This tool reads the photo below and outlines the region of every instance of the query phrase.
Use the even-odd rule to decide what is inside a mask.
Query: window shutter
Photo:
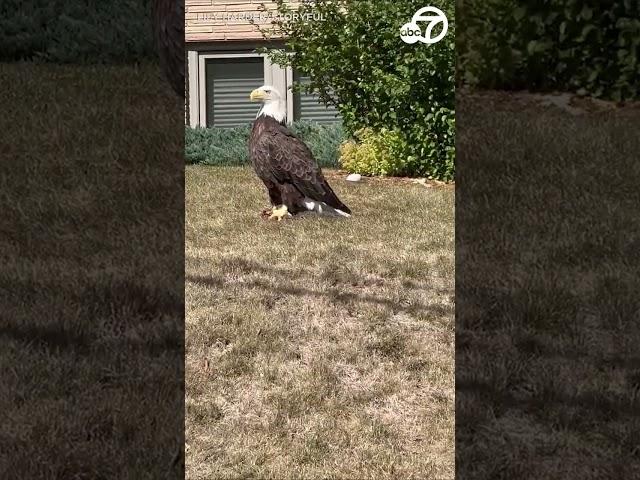
[[[207,60],[206,66],[207,126],[224,127],[230,127],[247,124],[254,120],[261,105],[250,101],[249,96],[252,90],[264,85],[264,66],[262,58],[246,57],[248,58],[224,58]]]
[[[310,94],[303,92],[296,92],[294,98],[294,116],[295,120],[303,120],[314,121],[320,123],[331,123],[339,121],[338,112],[332,104],[326,107],[317,94]],[[310,83],[310,78],[294,74],[294,80],[303,85]]]

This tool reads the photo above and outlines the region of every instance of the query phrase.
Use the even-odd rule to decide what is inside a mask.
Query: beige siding
[[[275,3],[271,1],[259,0],[185,0],[185,18],[186,26],[185,33],[187,42],[200,42],[226,40],[259,40],[263,38],[257,26],[250,23],[248,16],[258,15],[263,11],[260,5],[264,4],[267,10],[273,12],[276,8]],[[256,22],[262,27],[268,27],[271,21],[257,17]],[[294,5],[298,2],[290,2]]]

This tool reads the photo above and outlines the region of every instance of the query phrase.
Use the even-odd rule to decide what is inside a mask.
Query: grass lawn
[[[0,479],[136,479],[181,478],[180,472],[170,470],[172,457],[182,443],[183,279],[183,134],[181,106],[155,66],[80,67],[22,64],[0,64],[2,159],[0,163],[0,410]]]
[[[638,106],[573,115],[558,107],[544,106],[529,95],[490,92],[458,97],[457,105],[456,306],[456,468],[461,479],[505,478],[546,480],[569,479],[640,478],[639,446],[640,432],[640,295],[640,218],[637,211],[640,204],[640,110]]]
[[[250,168],[193,166],[186,170],[186,403],[187,479],[247,478],[274,479],[453,479],[454,443],[454,193],[451,187],[427,187],[404,180],[369,179],[359,184],[349,184],[337,172],[327,172],[328,179],[355,214],[351,219],[295,218],[280,223],[264,221],[258,214],[267,204],[266,191]]]

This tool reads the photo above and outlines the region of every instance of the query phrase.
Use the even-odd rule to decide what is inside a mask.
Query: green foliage
[[[46,61],[61,63],[122,63],[139,61],[155,56],[150,18],[151,0],[114,0],[107,2],[99,0],[53,0],[45,2],[33,0],[6,0],[0,3],[0,61],[6,62],[23,60]]]
[[[185,156],[187,164],[228,165],[243,165],[248,163],[247,143],[250,130],[250,125],[231,128],[194,128],[186,127],[185,132]]]
[[[346,135],[342,124],[338,122],[334,123],[323,124],[307,121],[299,121],[293,122],[290,127],[294,133],[300,137],[308,146],[321,167],[338,168],[339,145],[345,140]]]
[[[437,44],[405,44],[400,38],[400,28],[410,21],[417,10],[425,5],[422,0],[395,2],[376,0],[362,0],[357,2],[319,0],[301,5],[298,18],[288,21],[282,15],[275,26],[287,39],[288,52],[268,52],[272,60],[282,65],[290,65],[313,80],[308,87],[298,87],[307,91],[316,91],[325,102],[336,106],[342,116],[346,130],[351,135],[364,127],[380,132],[384,129],[396,132],[403,162],[415,168],[407,174],[432,176],[444,180],[452,179],[454,175],[455,135],[454,115],[455,107],[455,29],[453,0],[433,0],[428,3],[444,11],[449,21],[449,34]],[[277,0],[280,13],[291,13],[285,2]]]
[[[354,133],[357,142],[352,139],[344,142],[340,147],[340,156],[339,160],[341,168],[351,173],[358,173],[370,176],[399,176],[413,170],[403,155],[404,145],[402,137],[395,131],[384,129],[378,133],[368,128],[364,128]]]
[[[244,165],[250,163],[247,146],[250,130],[250,125],[231,128],[194,128],[186,127],[185,132],[185,156],[187,164],[224,165]],[[292,123],[291,128],[310,148],[320,166],[334,168],[338,166],[338,146],[346,139],[341,123],[323,124],[305,121],[300,121]]]
[[[637,59],[640,42],[640,2],[636,0],[605,2],[594,0],[544,0],[536,2],[526,2],[519,0],[459,0],[458,19],[462,27],[458,39],[459,62],[458,67],[458,82],[486,88],[549,90],[566,90],[615,100],[636,99],[640,92],[640,64]]]

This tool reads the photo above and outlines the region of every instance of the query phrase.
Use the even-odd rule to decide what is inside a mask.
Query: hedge
[[[185,131],[185,156],[187,164],[197,164],[223,166],[245,165],[250,162],[248,154],[248,141],[250,130],[250,125],[231,128],[193,128],[187,127]],[[321,124],[305,121],[299,121],[292,124],[291,128],[309,147],[321,167],[337,168],[338,164],[339,146],[346,138],[343,127],[339,122],[328,124]]]
[[[19,61],[32,61],[66,63],[130,63],[155,58],[151,20],[151,0],[52,0],[45,2],[34,0],[4,0],[0,5],[0,61],[6,62]]]
[[[457,83],[492,89],[528,89],[536,91],[560,90],[615,100],[637,99],[640,94],[640,64],[638,57],[640,42],[640,0],[609,2],[586,0],[542,0],[534,3],[517,0],[460,0],[457,11],[459,27],[457,40],[458,60]]]

